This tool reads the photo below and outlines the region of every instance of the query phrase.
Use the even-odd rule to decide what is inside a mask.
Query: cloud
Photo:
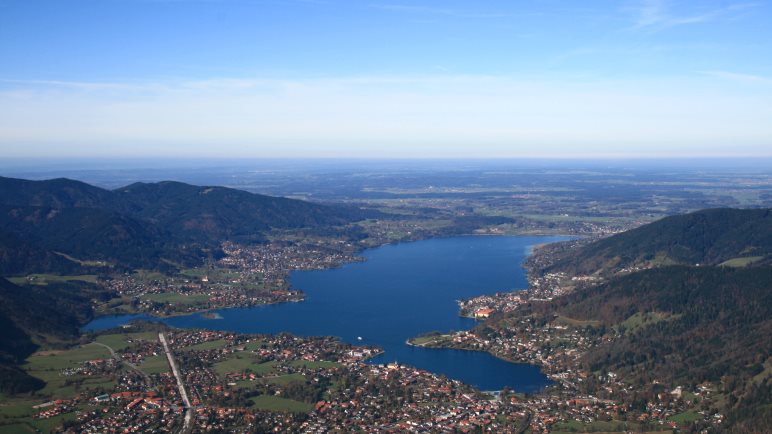
[[[416,5],[390,4],[375,3],[368,5],[373,8],[396,12],[414,13],[449,16],[459,18],[503,18],[511,16],[510,14],[495,12],[470,12],[457,9],[429,7]]]
[[[483,157],[637,155],[704,155],[709,152],[768,154],[772,140],[772,92],[731,93],[715,86],[707,89],[693,80],[596,82],[540,79],[528,80],[510,77],[437,75],[433,76],[370,76],[291,80],[263,78],[222,78],[136,83],[7,82],[0,89],[0,156],[62,155],[79,156],[164,156],[285,157],[310,156],[361,157],[411,157],[434,156]]]
[[[772,78],[768,77],[743,73],[724,71],[702,71],[701,73],[704,75],[710,76],[741,83],[752,84],[772,85]]]
[[[633,11],[634,18],[633,29],[662,29],[684,25],[704,23],[736,14],[742,11],[756,7],[758,3],[738,3],[719,8],[715,8],[698,12],[679,14],[674,11],[674,0],[639,0],[632,5],[629,9]],[[691,4],[686,2],[683,4]]]

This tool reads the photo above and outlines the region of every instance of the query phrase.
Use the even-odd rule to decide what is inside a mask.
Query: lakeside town
[[[537,394],[519,394],[507,389],[487,394],[453,379],[395,363],[379,366],[366,361],[381,352],[377,347],[347,345],[334,338],[304,338],[287,335],[250,335],[208,330],[168,330],[164,326],[139,323],[90,336],[79,348],[50,355],[32,356],[31,372],[60,381],[62,399],[33,403],[35,419],[52,422],[52,429],[61,432],[213,432],[338,432],[377,430],[384,432],[541,432],[562,431],[576,425],[648,431],[673,430],[699,419],[713,426],[721,422],[723,415],[705,412],[717,386],[706,382],[693,390],[680,386],[648,397],[643,404],[631,399],[635,390],[612,372],[592,372],[578,367],[577,361],[584,351],[610,338],[568,318],[558,318],[545,322],[529,318],[507,321],[482,335],[475,330],[443,334],[436,333],[411,340],[411,344],[427,348],[450,348],[488,352],[509,362],[537,364],[554,384]],[[578,286],[595,283],[596,277],[584,276],[569,278],[563,273],[529,274],[529,290],[482,296],[459,302],[460,314],[483,320],[516,311],[521,305],[569,293]],[[225,259],[228,264],[260,274],[291,255],[302,256],[303,250],[263,246],[258,250],[231,246]],[[287,262],[286,269],[336,264],[342,257],[319,252],[312,261]],[[537,249],[531,261],[547,261],[550,250]],[[268,273],[280,282],[282,273]],[[71,356],[83,350],[86,357]],[[165,334],[166,349],[160,337]]]
[[[506,389],[497,393],[484,393],[455,380],[401,364],[370,364],[365,361],[381,352],[376,347],[347,345],[334,338],[302,338],[289,335],[251,335],[202,330],[169,330],[161,326],[139,323],[93,336],[94,340],[73,352],[102,347],[102,355],[73,363],[73,354],[40,355],[34,363],[43,363],[59,377],[70,380],[71,397],[34,404],[35,419],[59,421],[57,432],[76,433],[161,432],[298,432],[310,433],[366,431],[397,432],[551,432],[578,422],[653,431],[678,428],[679,424],[669,419],[693,407],[698,400],[710,398],[714,385],[704,384],[694,391],[679,387],[659,394],[641,410],[609,397],[618,392],[627,393],[631,389],[610,372],[593,380],[591,373],[564,368],[579,350],[594,341],[567,327],[557,329],[564,338],[574,343],[572,351],[547,351],[539,344],[545,337],[554,338],[554,328],[524,327],[530,339],[497,338],[489,342],[475,342],[472,333],[460,333],[451,339],[460,348],[487,350],[498,344],[509,359],[540,364],[556,384],[543,393],[523,396]],[[594,381],[608,393],[597,395],[583,393],[582,382]],[[71,385],[95,378],[110,379],[110,386]],[[719,423],[722,417],[712,414],[703,416]],[[165,351],[161,336],[169,343]]]
[[[301,338],[288,335],[247,335],[199,330],[190,331],[148,330],[153,325],[127,326],[95,336],[95,343],[108,349],[113,357],[89,359],[58,370],[57,375],[68,378],[108,377],[114,379],[113,387],[82,388],[71,398],[37,404],[35,418],[63,420],[58,432],[73,433],[142,432],[341,432],[377,430],[383,432],[517,432],[530,425],[539,426],[527,417],[534,402],[484,394],[458,381],[407,366],[397,364],[379,365],[363,363],[380,352],[377,348],[344,344],[333,338]],[[66,363],[65,354],[58,354],[52,361]],[[161,339],[167,340],[169,351],[165,352]],[[179,376],[174,371],[173,366],[179,366]],[[182,397],[190,395],[189,403]]]
[[[471,330],[445,334],[435,333],[410,340],[410,344],[428,348],[450,348],[488,352],[509,362],[537,364],[554,384],[537,394],[519,394],[507,389],[487,394],[458,381],[401,364],[373,365],[366,361],[380,352],[379,348],[346,345],[332,338],[300,338],[288,335],[260,336],[200,330],[164,331],[171,350],[166,352],[154,325],[134,325],[93,336],[79,348],[102,346],[109,352],[73,363],[65,361],[60,370],[35,371],[36,363],[53,364],[42,355],[32,357],[32,373],[46,379],[55,378],[62,383],[62,398],[28,403],[36,418],[59,432],[136,432],[293,432],[366,431],[371,428],[386,432],[559,432],[601,427],[610,430],[662,431],[682,428],[700,420],[706,426],[718,426],[724,416],[707,410],[719,386],[705,382],[697,387],[679,386],[647,397],[642,403],[631,386],[613,372],[593,372],[579,368],[577,362],[587,349],[614,339],[570,318],[555,318],[549,321],[511,320],[482,332]],[[329,242],[277,242],[249,247],[230,243],[223,244],[224,256],[203,269],[187,270],[174,277],[142,272],[106,281],[123,299],[132,299],[133,308],[160,316],[218,308],[302,300],[303,294],[289,288],[288,275],[293,270],[332,268],[359,259],[355,244],[337,240]],[[527,261],[529,289],[486,295],[459,301],[459,315],[481,320],[494,319],[534,302],[549,300],[603,280],[597,276],[573,276],[560,272],[537,273],[560,252],[590,242],[595,236],[537,247]]]
[[[531,428],[540,430],[563,429],[575,422],[621,429],[626,421],[644,430],[677,429],[699,420],[706,426],[718,426],[725,416],[708,411],[710,402],[717,398],[718,385],[705,382],[689,389],[685,386],[679,385],[670,390],[660,385],[660,393],[646,394],[642,401],[634,386],[613,372],[590,371],[581,367],[580,360],[588,350],[607,343],[625,333],[625,328],[633,329],[651,318],[633,318],[618,328],[610,331],[593,327],[599,324],[558,316],[546,318],[533,315],[516,315],[521,307],[552,299],[603,281],[599,276],[569,276],[564,272],[546,273],[535,272],[553,261],[556,253],[588,242],[580,239],[537,248],[527,261],[529,289],[486,295],[458,301],[460,315],[482,321],[482,328],[445,334],[434,332],[410,339],[409,344],[426,348],[447,348],[486,352],[513,363],[527,363],[537,365],[554,383],[531,404]],[[621,275],[636,270],[624,268],[616,272]],[[655,379],[654,385],[662,384]]]
[[[98,282],[116,296],[112,300],[97,306],[97,311],[103,314],[130,313],[149,313],[156,316],[165,316],[236,307],[246,307],[266,304],[301,301],[305,297],[302,292],[291,288],[288,279],[290,272],[297,270],[309,270],[334,268],[346,263],[364,260],[356,254],[356,246],[349,242],[331,239],[318,241],[281,242],[253,245],[243,245],[227,242],[222,245],[223,257],[200,268],[183,270],[174,276],[154,272],[140,271],[130,274],[106,277]]]

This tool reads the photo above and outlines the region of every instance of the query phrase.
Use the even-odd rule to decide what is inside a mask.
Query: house
[[[487,318],[492,314],[494,313],[494,310],[489,308],[480,308],[474,312],[474,317],[477,318]]]

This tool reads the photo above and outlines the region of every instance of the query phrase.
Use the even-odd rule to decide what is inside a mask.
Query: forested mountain
[[[72,341],[79,336],[79,327],[92,317],[91,299],[100,298],[106,295],[97,288],[84,283],[52,283],[45,286],[32,285],[20,287],[0,277],[0,355],[0,391],[7,393],[14,393],[32,390],[42,387],[43,383],[38,379],[30,376],[17,367],[41,344]]]
[[[665,265],[716,265],[732,260],[741,264],[748,263],[763,264],[772,260],[772,209],[709,209],[688,214],[667,217],[653,223],[595,242],[575,251],[568,252],[546,271],[564,271],[573,274],[584,274],[603,273],[627,267],[647,267]]]
[[[726,397],[722,411],[729,416],[729,426],[752,431],[772,422],[772,408],[768,405],[772,390],[772,280],[772,209],[710,209],[684,215],[668,217],[648,225],[560,253],[556,263],[541,271],[564,271],[569,276],[597,273],[605,277],[599,283],[587,285],[551,301],[534,303],[514,313],[497,318],[485,327],[505,327],[511,317],[535,319],[540,322],[583,324],[586,332],[603,337],[600,345],[588,349],[579,361],[588,372],[614,372],[633,386],[631,400],[645,397],[669,387],[680,385],[692,388],[706,381],[719,386]]]
[[[297,228],[339,225],[364,218],[365,213],[355,208],[315,204],[298,200],[253,194],[245,191],[221,187],[200,187],[177,182],[162,182],[158,183],[136,183],[115,191],[115,196],[128,214],[135,218],[151,222],[166,229],[177,239],[193,241],[218,243],[227,239],[243,242],[263,241],[265,232],[273,228]]]
[[[0,276],[11,276],[17,274],[30,274],[39,271],[55,271],[62,274],[76,274],[85,271],[83,266],[60,255],[25,240],[18,236],[4,230],[0,230]]]
[[[112,209],[116,207],[114,195],[111,191],[103,189],[78,181],[62,178],[40,181],[36,181],[4,177],[0,177],[0,204],[14,206],[28,206],[58,209],[75,207],[90,208],[107,208]]]
[[[591,321],[607,328],[619,326],[622,338],[593,349],[586,360],[594,368],[601,366],[609,370],[637,375],[644,382],[657,378],[673,382],[698,383],[702,381],[720,381],[723,376],[756,373],[772,352],[772,275],[772,267],[745,268],[672,266],[649,270],[618,277],[598,286],[573,293],[557,299],[547,308],[558,314],[580,321]],[[632,317],[641,321],[628,321]]]
[[[588,372],[614,372],[627,383],[632,385],[635,392],[630,399],[657,392],[657,384],[664,384],[665,391],[680,385],[692,390],[698,385],[707,381],[719,386],[727,397],[722,412],[728,415],[730,424],[753,430],[772,422],[772,410],[769,406],[769,398],[772,391],[772,339],[772,267],[765,266],[744,268],[668,266],[615,277],[600,285],[580,290],[547,303],[537,304],[516,316],[531,315],[546,322],[562,318],[587,324],[594,333],[607,336],[600,345],[589,349],[579,361]]]
[[[83,263],[66,259],[67,255],[82,261],[103,261],[117,267],[142,268],[168,267],[168,261],[192,265],[202,260],[226,240],[247,243],[265,242],[267,232],[273,229],[318,228],[326,229],[364,218],[366,213],[354,207],[320,205],[297,200],[265,196],[222,187],[201,187],[175,182],[148,184],[139,183],[112,191],[101,189],[81,182],[64,179],[32,181],[0,177],[0,271],[5,275],[20,275],[35,272],[69,273],[84,267]]]
[[[21,206],[12,207],[0,205],[0,228],[47,252],[62,252],[80,259],[96,259],[115,264],[123,264],[134,267],[154,267],[162,257],[173,258],[181,258],[180,254],[174,250],[173,239],[157,226],[104,209],[86,208],[57,208]],[[51,270],[59,272],[63,271],[61,260]],[[16,270],[34,271],[34,266]],[[67,259],[63,256],[59,255],[59,259]],[[7,266],[12,273],[13,268]]]

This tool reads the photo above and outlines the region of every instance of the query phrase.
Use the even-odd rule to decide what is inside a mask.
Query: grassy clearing
[[[0,406],[0,420],[6,419],[23,417],[32,415],[34,411],[33,406],[41,403],[44,401],[31,401],[15,399]]]
[[[52,252],[80,265],[94,267],[111,267],[114,265],[105,261],[97,260],[82,260],[71,256],[61,252]]]
[[[264,340],[252,340],[245,345],[245,351],[253,351],[258,350],[264,347],[265,347],[266,343]]]
[[[562,315],[557,318],[557,321],[564,324],[578,327],[593,326],[599,326],[602,322],[595,320],[580,320],[567,317]]]
[[[138,366],[142,371],[149,375],[154,374],[158,374],[169,371],[168,361],[164,353],[159,355],[146,358],[143,363]]]
[[[51,432],[65,421],[75,420],[77,416],[74,412],[56,416],[46,419],[34,419],[28,423],[41,432],[46,433]]]
[[[328,369],[342,367],[343,365],[339,363],[335,362],[327,361],[314,361],[296,360],[291,363],[292,366],[299,367],[303,367],[309,369]]]
[[[37,432],[34,429],[25,423],[16,423],[8,425],[0,425],[0,431],[4,434],[32,434]]]
[[[138,269],[132,276],[137,279],[145,282],[158,281],[168,278],[163,274],[159,272],[150,270]]]
[[[201,351],[222,348],[228,345],[228,341],[221,339],[217,340],[209,341],[195,345],[183,348],[183,350],[196,350]]]
[[[758,374],[753,377],[752,379],[756,384],[760,384],[762,382],[767,378],[772,377],[772,356],[764,362],[764,370]]]
[[[640,313],[640,312],[631,316],[621,323],[619,325],[620,328],[624,328],[625,331],[629,333],[634,331],[642,327],[650,325],[663,321],[676,319],[681,315],[675,315],[665,312],[652,312]]]
[[[670,420],[679,424],[688,424],[695,421],[700,420],[704,417],[697,412],[691,411],[685,411],[687,412],[680,413],[670,417],[669,420]]]
[[[588,423],[574,420],[564,422],[559,422],[553,426],[554,429],[553,433],[574,433],[579,432],[600,434],[605,433],[640,432],[640,424],[634,422],[620,421],[596,421]],[[663,431],[671,431],[664,428]]]
[[[215,364],[213,368],[217,374],[223,376],[228,373],[235,372],[242,372],[248,370],[257,374],[263,374],[272,371],[276,363],[275,361],[260,364],[250,354],[237,354],[232,355],[226,360]]]
[[[410,343],[414,345],[424,345],[428,343],[436,341],[440,336],[425,336],[417,337],[410,339]]]
[[[278,385],[285,385],[292,382],[305,381],[306,379],[302,374],[295,373],[291,374],[283,375],[276,377],[268,378],[267,381],[268,383]]]
[[[183,294],[171,292],[167,293],[159,293],[147,294],[141,298],[154,302],[178,305],[197,305],[208,302],[210,300],[210,296],[205,294]]]
[[[123,350],[131,345],[130,341],[158,341],[158,334],[154,332],[144,332],[142,333],[118,334],[101,335],[96,338],[96,342],[106,345],[117,351]]]
[[[212,269],[206,268],[196,268],[194,269],[186,269],[180,272],[181,275],[195,280],[199,280],[206,276],[210,282],[216,282],[223,283],[241,279],[242,277],[238,272],[225,268],[216,268]]]
[[[96,283],[97,279],[97,275],[64,275],[40,274],[33,274],[23,277],[12,277],[7,279],[15,284],[20,285],[29,284],[42,285],[44,286],[50,283],[56,283],[74,281],[81,281],[91,283]]]
[[[27,369],[35,371],[44,370],[59,370],[71,367],[75,367],[84,361],[96,359],[102,359],[111,357],[109,350],[102,346],[91,343],[64,351],[55,351],[36,353],[30,356],[24,366]]]
[[[262,395],[252,399],[252,408],[261,410],[280,411],[303,413],[308,413],[313,409],[313,405],[311,404],[275,396]]]
[[[753,256],[751,257],[747,257],[735,258],[725,261],[718,265],[722,266],[733,267],[737,268],[744,267],[764,259],[764,256]]]

